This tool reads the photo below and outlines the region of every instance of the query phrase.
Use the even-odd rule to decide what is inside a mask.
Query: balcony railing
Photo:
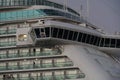
[[[0,35],[11,34],[15,34],[16,33],[16,29],[11,29],[9,30],[0,30]]]
[[[55,75],[51,76],[53,75],[40,76],[36,76],[24,77],[18,77],[20,78],[14,77],[10,77],[5,79],[1,78],[0,80],[63,80],[68,79],[67,77],[66,79],[66,76],[69,76],[69,78],[70,79],[80,79],[85,77],[85,74],[84,76],[80,76],[84,74],[83,73],[79,73],[77,74],[73,74],[59,75]],[[79,76],[78,77],[78,75],[79,75]],[[77,77],[76,78],[76,76],[77,76]]]
[[[16,33],[16,29],[10,29],[12,30],[8,30],[8,34],[15,34]]]
[[[46,56],[55,55],[59,55],[60,53],[56,51],[42,52],[38,51],[40,52],[36,52],[32,53],[34,52],[29,53],[29,52],[15,53],[10,53],[8,54],[4,53],[0,54],[0,59],[11,58],[25,57],[29,57],[42,56]]]
[[[16,41],[12,41],[10,42],[0,42],[0,47],[13,46],[17,45],[16,44]]]
[[[66,75],[66,79],[71,79],[80,78],[84,78],[86,76],[82,73],[80,74],[70,74]]]
[[[44,68],[48,68],[61,67],[73,66],[73,63],[71,61],[67,61],[65,62],[51,63],[45,63],[39,64],[41,63],[37,64],[30,64],[18,65],[20,66],[16,65],[9,65],[7,66],[3,65],[5,66],[0,66],[0,71],[11,70],[18,70],[31,69]]]

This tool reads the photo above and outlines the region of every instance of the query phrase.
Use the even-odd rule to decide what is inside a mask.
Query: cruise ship
[[[0,0],[0,80],[120,80],[120,35],[108,35],[103,32],[100,28],[90,23],[83,19],[79,13],[70,7],[62,4],[55,1],[45,0]]]

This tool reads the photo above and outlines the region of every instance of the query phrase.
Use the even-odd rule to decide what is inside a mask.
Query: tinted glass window
[[[96,45],[98,37],[95,36],[94,39],[93,45]]]
[[[69,33],[68,40],[72,40],[73,35],[73,31],[70,31]]]
[[[35,35],[36,33],[37,38],[40,38],[40,32],[39,28],[35,28],[37,29],[33,29],[35,30]]]
[[[68,37],[69,31],[68,30],[64,30],[63,39],[67,39]]]
[[[50,37],[50,28],[45,28],[45,31],[46,37]]]
[[[52,28],[52,37],[57,37],[58,29],[59,28]]]
[[[87,35],[86,43],[89,43],[91,35]]]
[[[94,43],[94,36],[92,35],[91,34],[90,41],[89,43],[92,44]]]
[[[62,38],[63,34],[63,29],[59,29],[58,36],[58,38]]]
[[[78,32],[74,32],[73,38],[74,42],[77,38],[78,34]]]
[[[101,38],[99,36],[97,39],[96,45],[99,46]]]
[[[117,39],[117,43],[116,47],[119,48],[120,48],[120,39]]]
[[[104,45],[104,38],[102,38],[100,42],[100,47],[103,47]]]
[[[82,38],[82,36],[83,34],[79,32],[78,41],[79,42],[81,42]]]
[[[83,32],[82,42],[86,42],[87,34],[84,34]]]
[[[115,39],[111,39],[110,47],[115,47],[116,43],[116,40]]]
[[[110,45],[110,39],[109,38],[105,38],[104,45],[104,47],[109,47]]]

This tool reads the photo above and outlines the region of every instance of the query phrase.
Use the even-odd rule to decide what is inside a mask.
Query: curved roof
[[[65,12],[57,10],[51,9],[34,9],[32,10],[24,10],[16,11],[8,12],[4,12],[0,13],[0,22],[8,21],[21,20],[31,19],[44,17],[47,16],[58,16],[70,19],[71,20],[80,21],[80,17],[78,16],[76,16],[72,14]]]
[[[56,3],[57,2],[54,2],[46,0],[4,0],[0,1],[0,6],[1,8],[0,9],[9,8],[18,7],[19,5],[20,8],[24,6],[28,6],[37,5],[41,5],[48,6],[60,9],[66,9],[67,11],[77,15],[80,16],[80,14],[74,10],[68,7],[65,7],[64,5]]]

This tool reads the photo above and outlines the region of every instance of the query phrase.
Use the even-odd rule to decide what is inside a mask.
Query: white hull
[[[68,56],[74,63],[74,65],[80,68],[80,70],[84,72],[86,76],[84,80],[119,80],[120,76],[117,78],[116,79],[114,74],[114,78],[109,72],[109,71],[113,71],[112,73],[115,74],[115,72],[113,70],[109,69],[110,67],[110,66],[115,68],[115,65],[117,65],[110,57],[103,53],[95,49],[88,47],[81,46],[77,45],[66,45],[64,46],[64,50],[63,54]],[[102,62],[101,64],[97,61],[103,62],[99,60],[103,59],[101,58],[106,58],[106,60],[110,62],[107,63],[102,65]],[[103,67],[108,67],[108,70],[104,70],[106,69]],[[109,63],[115,64],[113,66],[110,64]],[[88,49],[89,51],[86,50]],[[92,52],[89,52],[90,51]]]

